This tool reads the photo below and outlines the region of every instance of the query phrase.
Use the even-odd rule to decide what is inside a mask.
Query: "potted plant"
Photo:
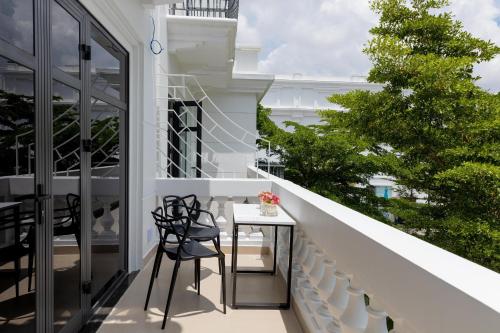
[[[261,215],[264,216],[276,216],[278,215],[277,206],[280,202],[280,197],[275,194],[271,192],[262,192],[258,195],[260,202],[260,207]]]

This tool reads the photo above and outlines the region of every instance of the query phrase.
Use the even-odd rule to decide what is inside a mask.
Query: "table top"
[[[284,225],[289,226],[296,225],[296,223],[281,207],[277,207],[278,212],[278,216],[260,216],[260,205],[256,204],[233,204],[234,218],[234,223],[237,224],[267,225]]]
[[[21,202],[0,202],[0,210],[2,210],[12,208],[21,204]]]

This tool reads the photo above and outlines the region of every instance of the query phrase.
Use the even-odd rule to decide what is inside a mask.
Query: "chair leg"
[[[155,258],[153,267],[151,273],[150,281],[147,294],[146,303],[145,301],[144,311],[148,310],[147,309],[150,298],[153,283],[158,270],[159,263],[159,259],[162,254],[163,254],[159,245],[157,251]]]
[[[19,283],[21,270],[20,267],[20,258],[16,258],[14,262],[15,268],[15,281],[16,285],[15,288],[16,293],[16,297],[19,297]]]
[[[219,237],[218,235],[216,240],[213,240],[215,248],[216,248],[219,254],[221,254],[222,253],[220,245],[220,235]],[[222,272],[222,269],[220,261],[219,262],[219,268],[218,266],[219,272],[219,276]]]
[[[194,287],[195,289],[199,288],[197,287],[198,281],[198,275],[197,262],[198,261],[194,260]]]
[[[160,269],[163,256],[163,252],[160,251],[161,253],[159,257],[159,261],[156,272],[155,273],[155,278],[158,278],[159,272]]]
[[[197,294],[200,295],[201,285],[200,281],[201,271],[201,261],[200,259],[196,259],[195,262],[196,262],[197,278]]]
[[[32,282],[33,267],[34,259],[34,254],[31,250],[29,253],[28,270],[28,291],[29,293],[32,289],[31,290]]]
[[[219,260],[220,265],[222,268],[221,276],[222,284],[222,288],[223,306],[223,313],[226,314],[226,291],[225,266],[225,259],[224,255],[222,255]]]
[[[164,329],[166,325],[166,322],[169,309],[171,302],[172,297],[177,276],[179,267],[180,265],[180,260],[176,260],[174,268],[172,275],[170,287],[166,306],[162,325],[162,329]]]

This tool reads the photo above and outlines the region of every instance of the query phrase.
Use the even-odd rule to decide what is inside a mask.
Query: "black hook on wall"
[[[156,29],[155,22],[154,18],[151,16],[153,27],[153,34],[152,39],[150,43],[150,48],[153,54],[157,55],[161,54],[164,49],[161,44],[156,38],[155,40],[155,33]]]

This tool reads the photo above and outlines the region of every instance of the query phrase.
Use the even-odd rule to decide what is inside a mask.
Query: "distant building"
[[[309,125],[318,124],[322,121],[317,111],[324,110],[333,110],[344,111],[344,109],[339,105],[328,102],[328,97],[335,93],[343,94],[355,90],[359,90],[380,91],[384,85],[370,83],[366,81],[366,77],[360,76],[353,76],[349,78],[313,77],[297,73],[292,75],[276,75],[273,83],[261,102],[263,106],[272,110],[271,119],[281,128],[286,129],[284,121],[293,121],[303,125]],[[370,182],[375,188],[376,195],[388,199],[397,196],[397,191],[394,190],[394,182],[390,177],[383,175],[377,175]]]
[[[346,78],[308,77],[301,74],[295,74],[291,75],[276,75],[274,81],[269,90],[261,102],[263,106],[272,109],[271,119],[280,127],[284,128],[283,121],[294,121],[303,125],[310,125],[320,123],[320,117],[316,111],[332,109],[341,111],[343,109],[339,105],[333,104],[328,101],[328,97],[335,93],[346,93],[350,91],[359,89],[363,90],[378,91],[382,89],[382,85],[370,83],[366,82],[366,78],[361,76],[354,76]]]

